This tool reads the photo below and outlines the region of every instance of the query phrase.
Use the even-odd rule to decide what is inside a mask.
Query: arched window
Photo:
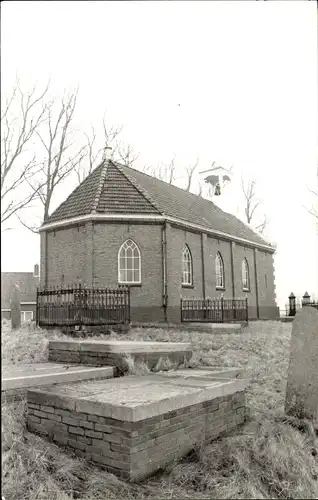
[[[243,290],[249,290],[250,288],[249,272],[249,268],[248,263],[246,258],[244,258],[242,262],[242,280]]]
[[[185,244],[183,249],[182,258],[182,285],[192,285],[193,280],[192,271],[192,258],[191,253],[189,247]]]
[[[225,287],[224,270],[224,266],[222,257],[220,253],[218,252],[216,256],[215,264],[216,280],[216,288],[220,288],[224,289]]]
[[[118,257],[118,281],[123,284],[140,283],[141,281],[141,260],[140,251],[137,245],[131,239],[127,239],[122,245],[119,250]]]

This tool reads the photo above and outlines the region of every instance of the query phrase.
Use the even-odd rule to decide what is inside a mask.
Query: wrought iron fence
[[[314,308],[318,309],[318,301],[314,301],[314,302],[303,303],[303,307],[308,306],[314,307]]]
[[[90,288],[82,287],[80,283],[79,285],[74,287],[68,286],[62,288],[56,287],[43,290],[37,290],[36,323],[40,326],[92,326],[116,324],[120,324],[130,322],[130,293],[129,288],[121,287],[117,289],[97,288]]]
[[[225,298],[215,299],[187,299],[181,298],[181,322],[207,322],[216,323],[248,321],[248,303],[247,298],[243,299],[229,299]]]
[[[318,309],[318,301],[314,300],[313,301],[308,293],[306,291],[301,300],[296,298],[296,297],[293,292],[289,295],[288,300],[289,298],[289,303],[285,305],[285,315],[288,316],[292,317],[296,315],[297,311],[298,311],[303,308],[301,307],[309,306],[313,307],[317,309]]]

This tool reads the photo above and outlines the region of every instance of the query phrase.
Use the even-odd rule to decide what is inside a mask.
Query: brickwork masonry
[[[111,352],[85,351],[75,351],[55,349],[49,349],[49,361],[64,363],[68,363],[85,364],[95,366],[114,366],[119,372],[123,372],[127,371],[127,364],[125,361],[125,357],[123,354]],[[192,356],[192,351],[177,351],[137,353],[129,353],[136,361],[143,361],[151,370],[155,367],[160,357],[163,359],[169,359],[169,361],[178,365],[182,364]]]
[[[244,391],[227,396],[218,398],[174,411],[138,422],[125,422],[95,415],[66,410],[54,402],[54,406],[47,406],[41,394],[32,392],[32,398],[28,397],[27,426],[29,430],[45,436],[79,456],[100,466],[115,474],[132,481],[138,481],[150,475],[176,458],[180,458],[188,453],[199,443],[210,441],[244,423],[246,418],[245,397]]]

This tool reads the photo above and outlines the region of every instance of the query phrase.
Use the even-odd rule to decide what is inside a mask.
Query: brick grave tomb
[[[96,340],[92,341],[82,340],[72,340],[70,341],[49,341],[49,360],[54,362],[87,364],[95,366],[105,366],[105,365],[117,367],[119,371],[124,371],[127,367],[125,361],[126,355],[129,355],[136,360],[145,362],[151,370],[155,367],[160,358],[167,359],[176,364],[182,364],[186,359],[189,360],[192,355],[191,343],[162,342],[142,341],[136,341]]]
[[[244,422],[246,417],[245,400],[245,389],[248,381],[240,377],[240,370],[234,370],[224,379],[213,377],[213,370],[176,370],[173,375],[161,374],[152,374],[139,377],[133,376],[52,386],[28,391],[27,402],[28,406],[27,425],[29,430],[43,435],[68,449],[72,449],[78,455],[126,479],[134,481],[142,480],[175,459],[183,456],[190,452],[197,443],[201,444],[233,429]]]

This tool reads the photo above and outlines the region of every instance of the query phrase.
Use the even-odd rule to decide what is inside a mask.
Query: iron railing
[[[82,287],[80,283],[78,286],[54,287],[43,290],[37,290],[36,314],[36,321],[38,326],[92,326],[130,323],[130,293],[129,288],[121,287],[117,289],[99,288],[90,288]]]
[[[248,322],[248,303],[247,298],[241,299],[229,299],[225,298],[215,299],[189,299],[181,298],[181,322],[209,322],[214,323],[235,322],[239,322],[243,321]]]
[[[304,306],[302,307],[309,306],[313,307],[317,309],[318,309],[318,301],[315,301],[306,303],[301,304]]]
[[[291,308],[291,304],[285,304],[285,310],[281,310],[282,316],[295,316],[297,312],[301,310],[303,307],[310,306],[315,308],[318,309],[318,301],[306,302],[297,301]]]

